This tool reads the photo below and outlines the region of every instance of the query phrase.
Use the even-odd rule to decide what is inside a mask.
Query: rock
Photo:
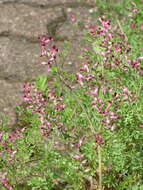
[[[31,43],[24,40],[16,39],[11,39],[4,37],[2,39],[1,37],[0,50],[0,55],[1,53],[0,62],[0,79],[4,79],[9,81],[10,83],[17,82],[23,82],[28,79],[36,77],[38,74],[42,73],[46,73],[45,68],[41,67],[40,62],[40,47],[38,43]]]
[[[81,62],[80,57],[84,43],[79,40],[84,35],[84,25],[89,22],[93,22],[91,14],[89,10],[93,8],[94,6],[88,4],[83,1],[73,0],[71,3],[71,0],[11,0],[0,0],[0,42],[0,89],[0,114],[5,113],[9,118],[8,124],[11,125],[15,124],[16,120],[15,107],[22,103],[22,90],[23,82],[32,79],[41,74],[48,74],[46,67],[39,64],[41,60],[40,55],[40,48],[39,43],[36,36],[47,33],[55,39],[56,43],[60,50],[63,50],[64,42],[71,42],[70,54],[63,59],[58,57],[57,61],[59,65],[63,64],[65,69],[71,72],[75,72],[79,66]],[[71,22],[70,13],[72,12],[77,14],[78,20],[76,24]]]
[[[15,110],[16,106],[20,104],[21,101],[22,103],[22,88],[23,84],[21,83],[10,83],[5,80],[0,80],[0,112],[0,123],[4,122],[6,118],[7,121],[8,119],[8,124],[11,125],[15,124],[16,122],[16,115]],[[3,117],[4,114],[7,117]]]
[[[0,25],[1,25],[0,29],[0,33],[1,35],[6,33],[6,32],[12,35],[13,34],[20,36],[30,37],[33,38],[37,38],[38,35],[49,32],[47,30],[47,23],[50,22],[55,21],[55,19],[62,16],[61,8],[57,8],[53,9],[54,8],[45,9],[41,9],[37,7],[34,7],[23,4],[0,4]]]

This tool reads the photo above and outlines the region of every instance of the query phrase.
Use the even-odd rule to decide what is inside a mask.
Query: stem
[[[102,166],[101,151],[101,147],[102,146],[98,145],[98,161],[99,177],[99,190],[102,190]],[[78,99],[77,104],[77,105],[81,105],[80,106],[85,113],[88,121],[89,121],[89,125],[90,123],[89,127],[94,135],[96,132],[90,119],[87,112],[82,104],[83,103],[79,100],[81,99]],[[66,83],[63,76],[61,76],[61,73],[59,69],[58,72],[60,80],[66,85],[64,86],[68,87],[71,91],[71,92],[75,97],[76,100],[78,96],[77,96],[75,95],[77,94],[73,93],[72,88],[69,84]],[[100,125],[99,130],[101,130],[101,126]]]
[[[102,146],[98,145],[98,160],[99,174],[99,190],[102,190],[102,161],[101,156],[102,158],[101,153],[101,147]]]
[[[117,23],[120,29],[120,30],[125,37],[125,40],[128,41],[128,37],[127,36],[124,32],[120,22],[117,18]]]

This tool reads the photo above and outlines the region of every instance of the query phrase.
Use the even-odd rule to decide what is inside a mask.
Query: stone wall
[[[39,44],[37,40],[37,36],[43,34],[47,33],[51,35],[54,39],[58,47],[62,49],[64,41],[70,41],[72,45],[71,51],[68,57],[64,60],[63,60],[65,68],[66,68],[72,72],[76,71],[77,68],[80,63],[80,60],[78,60],[83,45],[80,39],[84,33],[84,25],[95,21],[90,13],[96,11],[96,5],[86,0],[80,0],[82,1],[74,0],[6,0],[0,0],[0,69],[0,114],[4,114],[9,117],[9,124],[12,125],[16,122],[16,118],[15,109],[16,105],[20,105],[22,102],[22,90],[23,82],[33,78],[41,74],[47,74],[46,68],[39,64],[40,60],[40,48]],[[76,14],[78,21],[76,24],[72,23],[69,15],[71,11]],[[62,61],[58,59],[59,63]]]

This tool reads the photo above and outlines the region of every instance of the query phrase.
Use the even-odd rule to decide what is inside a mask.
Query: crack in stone
[[[58,27],[59,29],[62,25],[63,24],[67,21],[67,17],[68,18],[65,10],[64,9],[63,7],[62,10],[62,15],[63,16],[59,17],[53,21],[52,21],[47,24],[47,28],[48,34],[54,38],[58,37],[56,35],[56,31],[57,33]]]
[[[8,83],[22,83],[27,81],[31,82],[36,80],[35,77],[31,78],[27,77],[26,79],[22,78],[20,75],[16,74],[10,74],[6,72],[2,71],[0,74],[0,81],[3,80],[7,82]]]
[[[67,36],[64,36],[60,37],[56,35],[56,33],[61,26],[66,22],[68,17],[66,12],[65,9],[68,8],[73,8],[84,7],[91,8],[95,7],[95,6],[87,4],[88,3],[77,3],[79,2],[71,3],[57,3],[53,5],[35,4],[37,3],[27,2],[28,3],[20,2],[20,0],[10,1],[2,1],[0,0],[0,4],[7,6],[9,4],[20,4],[27,5],[33,7],[37,7],[41,9],[46,9],[53,8],[53,9],[57,7],[61,8],[62,10],[63,15],[48,23],[47,22],[46,28],[47,26],[47,33],[53,37],[55,41],[62,41],[69,40]],[[0,33],[0,38],[5,37],[16,40],[24,40],[30,43],[34,43],[39,44],[39,42],[36,38],[32,37],[29,37],[25,35],[14,33],[12,31],[8,30]],[[35,81],[35,78],[31,79],[32,78],[22,79],[19,75],[15,74],[10,74],[2,72],[1,74],[0,72],[0,80],[4,80],[9,83],[22,83],[26,81]],[[18,122],[18,116],[16,116],[16,121],[14,125]],[[15,111],[14,112],[15,114]]]
[[[0,38],[5,37],[10,38],[8,39],[22,40],[28,41],[30,43],[39,43],[37,39],[33,37],[34,38],[23,35],[11,32],[12,31],[4,31],[0,33]]]
[[[12,4],[21,4],[28,5],[34,7],[39,7],[41,9],[55,8],[58,7],[62,8],[62,11],[63,15],[48,23],[47,22],[46,28],[47,26],[47,33],[54,38],[55,41],[69,41],[68,37],[66,36],[60,36],[60,37],[56,35],[57,30],[67,21],[67,14],[65,10],[65,8],[69,8],[86,7],[91,8],[95,6],[87,3],[82,2],[64,3],[57,3],[53,5],[35,4],[37,3],[27,2],[20,2],[19,0],[15,0],[13,1],[0,1],[0,3],[5,5]],[[4,31],[0,33],[0,37],[8,37],[9,39],[11,38],[17,40],[24,40],[30,43],[39,43],[37,39],[33,37],[28,37],[28,36],[15,33],[14,33],[10,31]]]
[[[35,44],[39,44],[39,40],[38,42],[37,38],[34,38],[19,34],[8,31],[4,31],[0,33],[0,38],[6,37],[10,39],[14,39],[18,41],[23,41],[24,40],[29,43]],[[56,36],[52,37],[55,39],[53,40],[57,42],[59,41],[63,41],[62,42],[66,40],[66,41],[70,40],[67,38],[67,36],[60,37]],[[52,32],[51,35],[52,36]]]
[[[62,9],[62,11],[63,15],[59,17],[47,24],[47,33],[53,37],[55,41],[61,41],[68,40],[67,37],[58,37],[56,36],[56,32],[61,25],[65,22],[66,22],[67,18],[67,15],[64,9]],[[39,41],[35,38],[30,37],[23,35],[14,33],[10,31],[4,31],[0,33],[0,38],[2,37],[6,37],[13,40],[13,39],[18,40],[24,40],[28,42],[29,43],[35,43],[39,44]],[[0,80],[4,80],[8,82],[9,83],[23,82],[26,80],[21,79],[21,77],[17,75],[8,75],[8,73],[1,72],[3,73],[1,74],[0,75]],[[27,78],[26,82],[28,80]],[[33,78],[32,80],[34,80]]]
[[[68,41],[69,39],[68,40],[67,36],[58,37],[56,34],[57,31],[62,25],[63,24],[67,21],[67,16],[66,12],[63,7],[62,9],[62,13],[63,15],[48,23],[47,22],[46,28],[47,26],[47,33],[54,38],[55,41],[66,41],[64,40]],[[15,33],[14,33],[10,31],[4,31],[0,33],[0,37],[8,37],[10,39],[20,40],[24,40],[30,43],[39,43],[39,40],[38,42],[37,38],[28,37],[28,36]]]
[[[25,81],[23,80],[22,80],[20,76],[16,74],[12,74],[4,73],[1,75],[0,73],[0,80],[3,80],[9,83],[20,83]]]
[[[52,4],[47,5],[45,4],[39,4],[32,2],[22,2],[22,1],[20,2],[19,0],[16,0],[12,1],[1,1],[0,3],[4,5],[13,4],[21,4],[30,6],[35,7],[37,7],[42,9],[57,8],[55,7],[66,8],[76,8],[81,7],[94,8],[95,6],[95,5],[83,2],[79,2],[65,3],[56,3],[52,5]]]

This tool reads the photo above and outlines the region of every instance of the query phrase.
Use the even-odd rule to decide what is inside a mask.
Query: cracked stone
[[[0,80],[0,85],[1,89],[0,96],[0,120],[1,120],[3,113],[6,117],[7,120],[8,118],[8,124],[11,125],[15,124],[16,120],[15,107],[21,103],[22,101],[22,85],[24,84],[18,83],[10,84],[4,80]]]
[[[39,64],[41,60],[40,55],[40,48],[39,43],[37,40],[37,36],[45,33],[50,32],[50,35],[53,35],[56,40],[56,45],[62,50],[64,45],[64,41],[69,41],[72,45],[68,56],[63,59],[58,57],[57,62],[59,64],[64,64],[64,69],[74,73],[78,68],[81,63],[80,57],[84,44],[80,40],[84,33],[83,24],[89,22],[92,20],[91,14],[89,13],[90,5],[89,8],[84,8],[85,4],[78,4],[78,1],[64,0],[14,0],[0,0],[0,41],[1,39],[0,48],[0,114],[6,114],[9,119],[9,124],[13,125],[16,121],[15,106],[22,103],[22,91],[23,81],[30,80],[41,74],[48,74],[46,67]],[[70,19],[68,15],[70,11],[77,13],[81,16],[81,20],[78,20],[77,27],[71,23]],[[82,23],[83,19],[85,23]],[[39,4],[41,6],[36,6]]]
[[[61,8],[54,8],[56,9],[51,8],[46,10],[47,9],[42,9],[35,7],[29,7],[28,5],[20,4],[0,4],[0,25],[1,25],[0,29],[0,33],[9,32],[14,33],[19,35],[23,35],[29,37],[36,37],[41,34],[49,32],[47,30],[47,26],[48,22],[54,21],[57,18],[62,16]]]
[[[0,79],[4,79],[8,80],[12,82],[24,81],[30,78],[34,78],[40,74],[41,73],[45,73],[46,75],[46,70],[39,64],[41,60],[40,57],[40,47],[38,43],[30,43],[24,40],[19,40],[11,39],[4,37],[2,38],[1,36],[0,51],[1,56],[0,59]]]

